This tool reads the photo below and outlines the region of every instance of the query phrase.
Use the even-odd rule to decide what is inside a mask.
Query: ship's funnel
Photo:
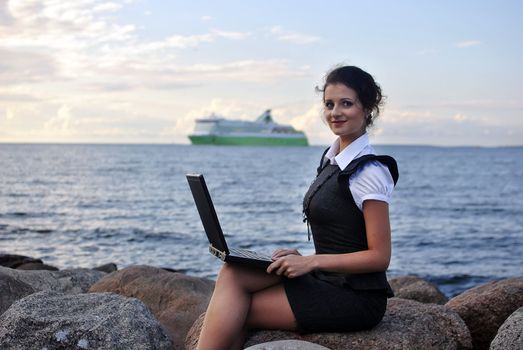
[[[268,109],[267,110],[255,120],[258,122],[262,122],[267,124],[269,123],[273,123],[273,120],[271,115],[271,111],[272,110]]]

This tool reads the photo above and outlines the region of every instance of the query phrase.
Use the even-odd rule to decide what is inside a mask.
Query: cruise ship
[[[254,121],[233,120],[222,118],[213,114],[210,117],[197,119],[194,131],[188,136],[192,144],[240,145],[264,145],[287,146],[307,146],[308,142],[304,132],[296,130],[292,126],[275,123],[272,118],[271,114],[271,110],[267,110]]]

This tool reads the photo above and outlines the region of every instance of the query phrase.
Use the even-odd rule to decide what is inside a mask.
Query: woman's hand
[[[286,250],[288,253],[281,252],[276,259],[267,269],[267,273],[274,273],[277,275],[284,276],[288,278],[292,278],[300,276],[306,274],[314,269],[313,264],[313,256],[302,256],[295,250]],[[274,260],[274,253],[273,258]]]
[[[272,260],[276,260],[281,257],[288,255],[301,255],[298,251],[297,249],[287,249],[281,248],[274,251],[271,256]]]

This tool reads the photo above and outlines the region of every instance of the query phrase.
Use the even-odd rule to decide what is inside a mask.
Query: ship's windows
[[[297,132],[291,127],[285,127],[279,126],[281,127],[276,127],[272,129],[272,132],[274,133],[289,134],[293,134]]]
[[[195,132],[211,132],[216,124],[215,122],[198,122],[195,126]]]

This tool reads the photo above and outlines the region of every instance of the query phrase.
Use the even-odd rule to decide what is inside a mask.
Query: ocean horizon
[[[296,147],[328,147],[331,145],[326,143],[310,144],[306,146],[253,146],[231,145],[194,145],[190,143],[166,142],[87,142],[4,142],[0,141],[0,145],[76,145],[111,146],[115,145],[158,146],[185,146],[204,147],[208,146],[217,147],[264,147],[268,148],[289,147],[293,148]],[[407,143],[372,143],[372,147],[418,147],[441,148],[523,148],[523,144],[519,145],[477,145],[473,144],[453,145],[421,144],[415,143],[411,144]]]

